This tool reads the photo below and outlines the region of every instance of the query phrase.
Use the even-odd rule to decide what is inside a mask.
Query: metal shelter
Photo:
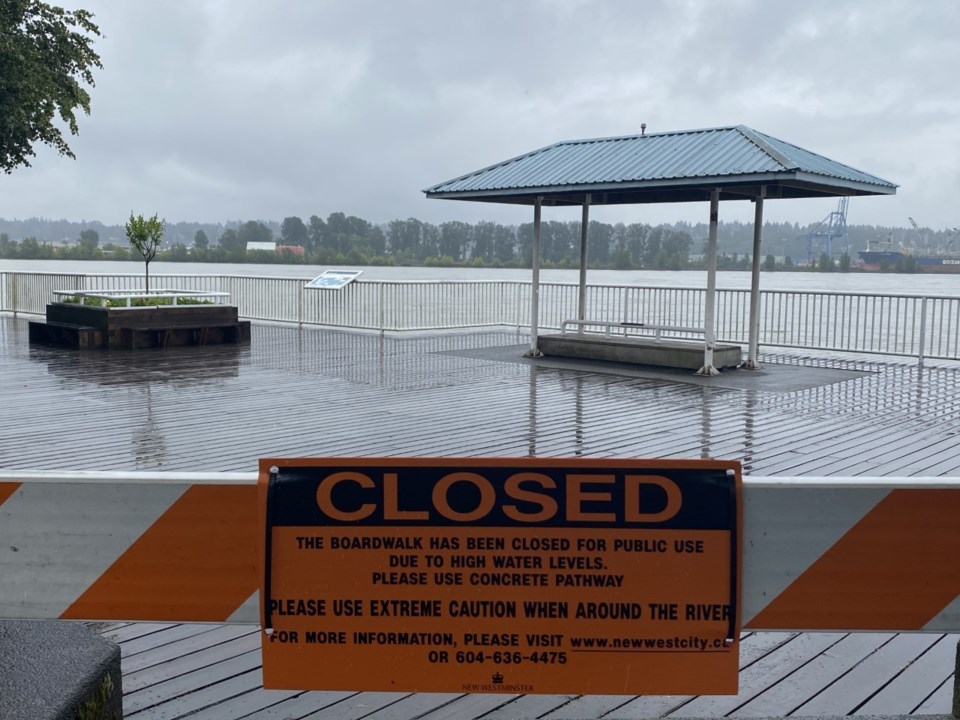
[[[746,367],[757,368],[759,322],[759,261],[764,200],[799,198],[896,194],[895,184],[741,125],[708,129],[564,141],[491,165],[423,190],[429,198],[532,205],[534,209],[533,282],[531,305],[531,345],[528,355],[537,356],[541,210],[543,206],[582,206],[578,320],[586,317],[585,299],[589,206],[599,205],[710,201],[704,359],[700,374],[718,375],[714,366],[717,227],[720,200],[749,200],[755,203],[755,213],[748,358]]]

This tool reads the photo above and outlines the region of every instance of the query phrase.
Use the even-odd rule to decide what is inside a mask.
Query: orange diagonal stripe
[[[778,628],[902,630],[921,629],[960,594],[960,490],[894,490],[752,620],[747,627]]]
[[[0,506],[20,487],[21,483],[5,482],[0,482]]]
[[[257,589],[257,502],[255,486],[193,486],[166,512],[92,585],[63,613],[62,618],[80,619],[224,621]]]

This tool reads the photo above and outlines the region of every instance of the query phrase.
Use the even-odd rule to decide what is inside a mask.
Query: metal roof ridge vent
[[[744,125],[740,125],[735,128],[740,134],[782,166],[788,170],[800,170],[800,165],[777,150],[768,142],[762,134]]]
[[[675,130],[616,136],[594,137],[589,138],[573,139],[558,142],[554,145],[567,145],[636,140],[642,139],[661,138],[671,136],[700,134],[736,130],[741,126],[722,126],[718,127],[680,130]]]

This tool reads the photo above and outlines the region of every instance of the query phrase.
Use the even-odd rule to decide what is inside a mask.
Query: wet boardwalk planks
[[[255,470],[257,457],[285,455],[699,457],[737,458],[751,475],[960,475],[960,370],[768,355],[768,370],[751,376],[742,371],[714,383],[686,375],[615,369],[600,372],[589,364],[521,361],[523,337],[511,332],[392,337],[255,325],[251,347],[180,348],[172,352],[80,353],[28,347],[26,321],[0,316],[0,416],[4,430],[0,465],[6,469],[91,470]],[[124,651],[126,716],[144,720],[164,718],[519,718],[747,717],[949,712],[956,636],[931,635],[755,633],[744,638],[740,696],[719,698],[442,695],[389,693],[270,692],[260,688],[258,635],[249,627],[137,624],[107,626]]]
[[[596,718],[627,719],[671,717],[752,717],[920,714],[948,713],[952,687],[952,664],[959,635],[915,635],[819,633],[745,633],[741,649],[741,692],[736,696],[656,696],[492,695],[267,691],[261,688],[259,636],[255,628],[208,625],[166,625],[142,624],[109,624],[101,634],[119,643],[123,652],[125,717],[142,720],[163,718],[277,720],[375,718],[379,720],[481,718],[487,720]]]

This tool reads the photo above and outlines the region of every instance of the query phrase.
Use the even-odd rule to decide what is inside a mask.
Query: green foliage
[[[194,236],[194,248],[202,250],[209,247],[209,240],[206,234],[203,229],[198,229]]]
[[[840,272],[850,272],[851,266],[851,259],[848,253],[843,253],[840,257],[839,264],[839,268]]]
[[[825,253],[822,253],[817,263],[817,267],[820,272],[833,272],[836,268],[836,264],[833,258],[829,255]]]
[[[93,307],[119,308],[128,306],[127,298],[105,298],[74,295],[70,296],[61,296],[60,302],[68,304],[78,304]],[[135,297],[130,299],[129,303],[130,307],[142,307],[169,306],[174,304],[174,299],[170,297]],[[176,305],[202,305],[213,304],[214,301],[195,297],[180,296],[176,298]]]
[[[252,220],[243,223],[237,230],[237,235],[240,245],[245,249],[247,243],[256,242],[273,242],[273,233],[264,223]]]
[[[30,166],[29,158],[35,155],[34,144],[41,143],[54,147],[59,154],[74,158],[73,153],[55,122],[58,117],[74,136],[78,133],[76,110],[90,113],[90,97],[83,85],[94,86],[92,68],[102,68],[98,54],[92,48],[93,37],[100,37],[99,28],[92,21],[93,15],[85,10],[68,11],[37,0],[0,0],[0,132],[0,166],[7,174],[20,166]]]
[[[301,246],[306,247],[310,245],[308,228],[299,217],[292,216],[284,219],[281,226],[281,241],[283,245]]]
[[[228,253],[242,253],[245,247],[240,238],[236,230],[231,228],[224,231],[218,241],[219,246]]]
[[[114,683],[109,673],[105,673],[93,692],[88,695],[78,706],[76,712],[76,720],[101,720],[107,716],[109,702],[114,694]]]
[[[164,221],[158,219],[157,213],[150,218],[146,218],[142,215],[135,216],[131,213],[129,221],[125,225],[126,235],[131,246],[139,252],[145,263],[145,289],[149,292],[149,264],[155,257],[163,236],[164,228]]]
[[[96,230],[90,229],[85,229],[80,234],[79,243],[82,248],[88,251],[91,251],[97,248],[99,244],[99,235]]]
[[[765,258],[762,266],[762,270],[767,271],[775,271],[777,268],[776,259],[772,254],[768,254]]]

